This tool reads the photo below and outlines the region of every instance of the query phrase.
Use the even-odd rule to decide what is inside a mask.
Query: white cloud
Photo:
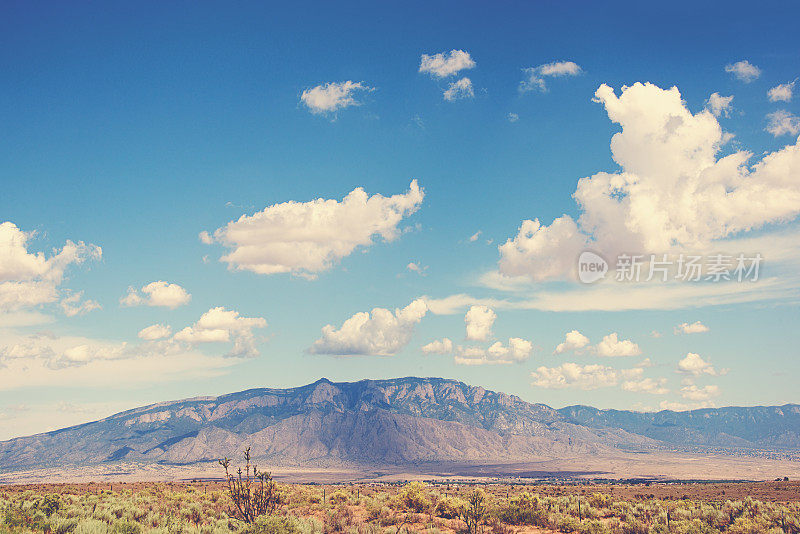
[[[259,353],[255,346],[255,337],[253,330],[257,328],[265,328],[267,324],[265,319],[260,317],[249,318],[240,316],[238,312],[233,310],[227,310],[223,307],[215,307],[204,313],[194,325],[187,327],[176,333],[172,338],[176,341],[195,345],[200,343],[223,342],[233,342],[233,348],[225,357],[257,357]]]
[[[742,60],[725,66],[725,71],[734,75],[737,79],[746,83],[749,83],[760,77],[761,73],[760,69],[746,60]]]
[[[80,291],[63,298],[60,303],[61,308],[66,316],[71,317],[79,315],[83,315],[91,311],[101,309],[100,303],[90,299],[82,300],[84,292]]]
[[[419,73],[428,73],[433,76],[439,78],[445,78],[456,74],[462,70],[475,68],[476,64],[467,51],[453,49],[448,53],[439,53],[431,55],[426,54],[422,54],[419,69]]]
[[[517,122],[519,119],[519,115],[516,113],[511,112],[507,114],[507,120],[512,123]]]
[[[139,331],[138,336],[141,339],[151,341],[166,338],[171,335],[171,327],[168,325],[154,324]]]
[[[532,351],[532,342],[519,338],[509,338],[507,345],[503,345],[500,341],[496,342],[487,348],[473,347],[458,347],[454,359],[455,363],[461,365],[509,364],[521,362],[528,359]]]
[[[426,354],[450,354],[453,350],[453,345],[452,341],[448,338],[443,338],[440,340],[435,340],[425,345],[421,349],[421,351]]]
[[[787,134],[796,135],[800,132],[800,118],[785,110],[778,110],[767,115],[768,123],[765,130],[776,137]]]
[[[448,89],[445,90],[443,94],[444,100],[449,101],[474,97],[474,89],[471,80],[467,77],[463,77],[457,81],[449,84]]]
[[[469,240],[470,242],[474,242],[477,241],[482,233],[480,230],[470,236]]]
[[[50,257],[41,252],[28,252],[28,244],[35,233],[22,231],[13,222],[3,222],[0,226],[0,312],[15,311],[55,302],[59,299],[59,287],[63,279],[65,270],[71,265],[79,265],[88,260],[100,260],[103,250],[98,246],[82,242],[74,243],[68,239],[60,250],[55,249]],[[76,302],[69,300],[66,306],[71,307]]]
[[[510,277],[526,276],[535,281],[539,281],[558,277],[574,271],[578,256],[587,244],[587,238],[581,234],[575,222],[571,217],[565,215],[555,219],[550,226],[542,226],[538,219],[523,221],[516,236],[498,247],[501,257],[498,264],[501,274]],[[554,248],[557,252],[553,253]]]
[[[475,305],[470,307],[465,316],[466,335],[466,339],[471,340],[484,341],[491,336],[491,329],[497,316],[493,310],[486,306],[479,305]]]
[[[587,390],[616,386],[621,378],[635,378],[641,375],[641,369],[618,370],[608,366],[593,364],[582,366],[576,363],[569,362],[556,367],[549,368],[544,366],[539,367],[536,371],[531,373],[533,380],[532,385],[548,389],[554,389],[573,388]]]
[[[718,386],[714,385],[708,385],[703,387],[699,387],[693,384],[687,384],[681,388],[681,394],[683,398],[694,401],[707,401],[712,398],[720,395],[720,390]]]
[[[708,109],[693,115],[686,107],[677,88],[665,90],[651,84],[637,83],[624,89],[619,97],[605,84],[594,93],[597,101],[603,103],[611,120],[623,128],[611,138],[611,152],[622,171],[614,173],[601,172],[580,180],[573,196],[582,211],[577,223],[568,214],[558,218],[548,227],[535,220],[523,221],[518,234],[500,247],[499,271],[506,276],[525,276],[535,281],[556,278],[574,277],[576,258],[588,244],[606,258],[615,258],[620,252],[669,253],[678,250],[706,248],[718,240],[758,228],[766,224],[791,220],[800,212],[800,184],[792,178],[800,172],[800,142],[769,154],[751,165],[752,153],[738,151],[718,159],[719,149],[731,137],[724,134],[716,118]]]
[[[155,281],[145,285],[141,289],[141,295],[134,287],[129,287],[127,295],[120,299],[120,304],[124,306],[134,306],[145,305],[153,307],[165,307],[173,309],[189,303],[191,299],[191,295],[180,285],[163,281]]]
[[[638,345],[630,340],[618,340],[618,333],[612,333],[605,336],[601,342],[596,345],[595,350],[599,356],[606,357],[629,357],[641,355],[642,351]]]
[[[728,117],[731,104],[734,97],[730,96],[724,97],[715,92],[711,94],[706,104],[708,109],[711,111],[714,116],[718,117],[723,116]]]
[[[589,343],[589,339],[578,331],[577,330],[573,330],[565,334],[565,341],[557,345],[554,352],[556,354],[561,354],[565,352],[577,350],[586,347]]]
[[[304,90],[301,95],[301,100],[313,114],[329,113],[352,106],[359,105],[359,103],[354,96],[356,92],[363,91],[371,91],[375,89],[360,82],[346,81],[338,83],[333,82],[320,85]]]
[[[643,359],[640,363],[637,364],[633,367],[640,368],[647,368],[654,367],[656,364],[652,362],[650,358],[648,357]]]
[[[560,61],[523,69],[525,77],[520,85],[520,90],[523,92],[538,90],[543,92],[547,90],[545,79],[547,77],[553,77],[576,76],[582,72],[581,68],[575,63],[571,61]]]
[[[660,395],[669,393],[669,389],[665,387],[667,380],[666,378],[652,379],[654,378],[644,378],[640,380],[632,380],[623,382],[622,389],[626,391],[640,393],[644,393]]]
[[[404,218],[419,210],[425,193],[413,179],[407,193],[386,197],[379,194],[370,196],[361,188],[355,189],[342,200],[322,199],[306,202],[291,201],[272,205],[253,215],[245,215],[210,234],[203,232],[200,236],[204,243],[219,243],[232,250],[220,259],[232,269],[251,271],[260,274],[290,273],[311,277],[332,267],[338,260],[349,255],[358,247],[367,247],[373,244],[373,237],[378,236],[388,242],[393,241],[400,233],[398,226]]]
[[[667,401],[662,401],[660,404],[660,409],[664,410],[679,411],[685,411],[706,408],[714,407],[714,403],[710,402],[702,402],[686,403]]]
[[[170,381],[217,376],[242,360],[203,355],[197,351],[184,350],[178,344],[167,341],[143,343],[137,346],[111,341],[79,337],[44,338],[33,340],[25,338],[11,339],[4,337],[5,346],[0,349],[0,392],[29,387],[97,387],[99,383],[104,387],[110,387],[160,383]],[[15,351],[19,357],[11,357]]]
[[[338,330],[330,324],[323,327],[321,336],[308,350],[312,354],[353,355],[394,355],[408,344],[416,326],[426,314],[428,310],[425,300],[417,299],[402,309],[395,309],[394,313],[390,310],[383,308],[374,308],[371,313],[360,312],[347,319]]]
[[[779,101],[788,102],[792,99],[793,93],[793,89],[797,81],[793,81],[785,84],[780,84],[772,88],[768,92],[768,99],[772,102],[777,102]]]
[[[687,356],[678,362],[677,369],[679,373],[697,376],[704,374],[712,376],[717,376],[721,374],[725,374],[728,371],[724,370],[718,372],[711,363],[704,360],[702,358],[699,354],[693,353],[687,353]]]
[[[688,323],[682,323],[678,325],[674,328],[674,332],[676,335],[681,334],[685,334],[704,333],[709,331],[709,328],[703,324],[699,321],[690,324]]]
[[[429,267],[420,265],[420,263],[416,262],[411,262],[407,264],[406,269],[409,271],[417,273],[424,277],[426,271]]]

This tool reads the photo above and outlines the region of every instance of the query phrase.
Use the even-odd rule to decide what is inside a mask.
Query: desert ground
[[[653,481],[680,481],[684,480],[707,481],[763,481],[786,477],[800,480],[800,461],[793,460],[731,455],[652,452],[547,460],[536,462],[496,464],[425,463],[402,467],[386,465],[381,466],[347,465],[324,467],[273,466],[262,460],[277,481],[291,483],[390,482],[418,480],[445,482],[510,482],[561,479],[588,481],[642,479]],[[144,464],[124,462],[82,466],[36,469],[7,472],[0,471],[0,484],[26,484],[56,482],[82,483],[95,482],[183,481],[195,479],[212,479],[220,477],[220,466],[214,461],[188,465]]]
[[[224,480],[181,482],[161,482],[0,485],[0,532],[104,533],[181,532],[201,533],[252,532],[291,534],[342,533],[355,534],[444,533],[567,533],[610,534],[647,533],[777,533],[800,532],[800,481],[725,483],[624,483],[496,484],[436,483],[290,484],[277,484],[279,503],[269,515],[260,515],[252,523],[239,519]],[[478,521],[471,528],[467,525],[476,495],[480,498]]]

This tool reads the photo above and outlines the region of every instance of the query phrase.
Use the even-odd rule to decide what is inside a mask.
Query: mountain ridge
[[[711,409],[702,413],[661,411],[657,413],[604,410],[578,405],[555,409],[544,404],[527,402],[519,397],[450,379],[434,377],[405,377],[393,379],[335,383],[325,378],[294,388],[253,388],[238,392],[154,403],[115,414],[97,421],[0,442],[0,470],[130,461],[180,465],[191,464],[236,454],[249,445],[255,455],[275,465],[332,466],[348,464],[371,465],[408,465],[429,462],[489,462],[534,461],[586,455],[612,454],[616,451],[642,451],[694,444],[708,446],[800,448],[800,406],[749,408]],[[757,421],[755,430],[746,423]]]

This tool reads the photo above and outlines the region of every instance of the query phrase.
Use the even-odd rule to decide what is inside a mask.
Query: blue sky
[[[578,402],[603,407],[649,409],[800,402],[796,395],[799,245],[800,159],[797,153],[800,58],[794,25],[799,9],[789,3],[672,3],[668,5],[563,3],[372,3],[289,5],[188,3],[75,5],[6,3],[0,23],[0,222],[6,222],[0,241],[0,439],[89,420],[144,403],[265,386],[290,387],[319,379],[348,380],[415,375],[452,377],[558,407]],[[622,251],[650,254],[725,251],[764,255],[762,278],[754,283],[615,284],[613,278],[584,286],[570,272],[584,247],[610,260]],[[580,178],[599,185],[602,173],[633,177],[625,188],[609,193],[613,207],[586,189],[582,207],[573,197]],[[344,207],[343,198],[360,187],[371,205]],[[156,323],[171,329],[160,339],[142,339],[138,332]],[[314,199],[327,199],[335,224],[308,222],[324,211]],[[539,219],[541,227],[533,241],[518,232],[523,221]],[[70,260],[53,261],[68,241],[84,243]],[[239,247],[255,261],[221,261]],[[141,288],[162,280],[168,292],[143,293]],[[736,165],[718,162],[746,151],[752,156]],[[262,273],[265,256],[286,272]],[[466,316],[474,305],[472,339],[466,339]],[[573,330],[578,344],[555,353]],[[694,333],[675,333],[676,326],[699,322]],[[446,91],[458,82],[463,90],[448,101]],[[327,259],[313,268],[308,259],[318,253]],[[447,337],[449,347],[422,347]],[[125,304],[129,286],[140,297]],[[421,69],[427,55],[437,66]]]

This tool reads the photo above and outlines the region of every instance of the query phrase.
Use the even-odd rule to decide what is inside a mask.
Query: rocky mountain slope
[[[123,412],[99,421],[0,443],[0,470],[127,461],[191,464],[239,454],[250,445],[253,455],[272,466],[297,465],[327,467],[349,464],[370,465],[399,465],[429,462],[463,462],[470,463],[519,462],[612,453],[616,450],[654,449],[669,443],[683,443],[797,447],[800,422],[797,406],[774,408],[739,408],[679,413],[638,414],[578,406],[555,410],[543,404],[528,403],[514,396],[439,378],[405,378],[389,380],[333,383],[325,379],[293,389],[255,389],[227,395],[165,402]]]

